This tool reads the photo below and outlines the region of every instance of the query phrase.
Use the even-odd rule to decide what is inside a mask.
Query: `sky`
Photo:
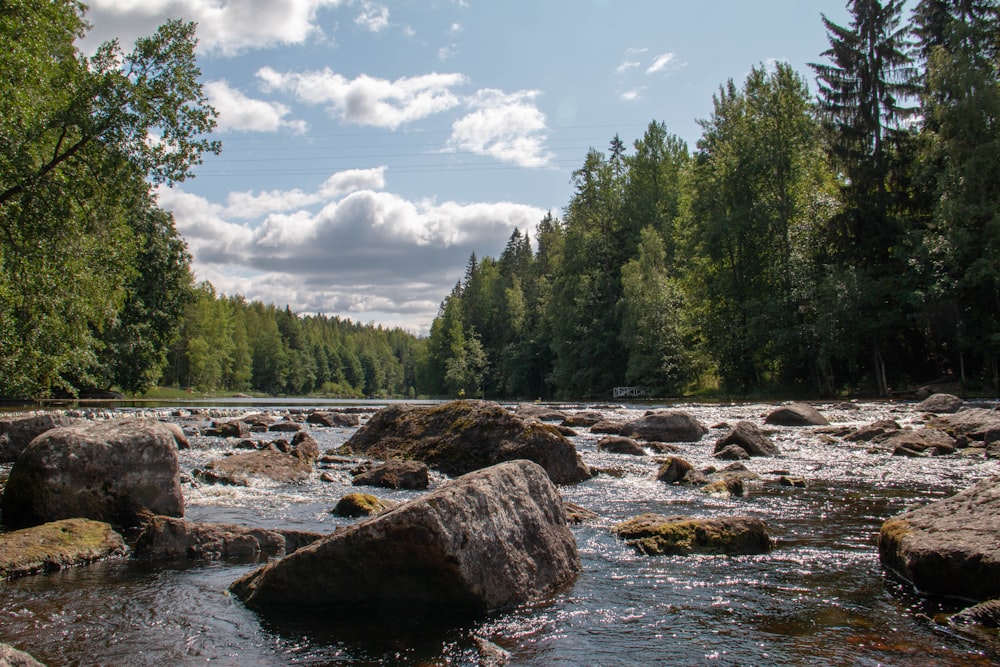
[[[560,218],[573,193],[572,175],[592,147],[604,152],[617,134],[629,149],[652,121],[662,122],[694,151],[700,134],[699,120],[711,116],[713,95],[731,78],[740,86],[752,67],[788,61],[816,90],[810,62],[820,62],[828,44],[821,14],[844,26],[850,22],[843,0],[432,0],[88,0],[91,31],[78,46],[89,54],[102,41],[117,38],[127,52],[137,37],[150,35],[166,20],[175,18],[198,23],[198,63],[206,96],[219,115],[214,137],[224,145],[220,156],[207,155],[190,180],[158,191],[159,206],[172,213],[191,253],[196,281],[209,280],[218,292],[288,307],[301,314],[319,313],[426,334],[444,298],[464,274],[470,255],[498,257],[515,228],[530,235],[548,211]]]

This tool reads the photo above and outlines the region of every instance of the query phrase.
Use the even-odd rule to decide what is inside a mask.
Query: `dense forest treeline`
[[[499,258],[471,256],[464,276],[442,303],[428,338],[324,316],[304,316],[193,284],[186,245],[153,195],[154,186],[182,182],[219,143],[209,139],[217,119],[197,80],[195,24],[170,21],[127,53],[112,41],[87,58],[74,45],[87,29],[83,4],[70,0],[4,0],[0,7],[0,258],[0,396],[42,397],[102,387],[142,393],[157,383],[208,390],[347,396],[605,397],[620,384],[641,387],[660,397],[702,390],[822,395],[856,391],[884,395],[896,387],[945,377],[994,392],[1000,389],[1000,14],[997,0],[920,0],[908,17],[900,0],[848,0],[849,26],[824,21],[830,44],[812,67],[819,89],[811,93],[803,75],[784,64],[754,67],[744,81],[722,84],[693,150],[656,120],[628,148],[617,134],[604,152],[591,149],[573,175],[574,194],[560,216],[546,215],[532,237],[515,230]]]
[[[766,391],[795,395],[863,392],[880,395],[913,383],[946,378],[996,392],[1000,354],[1000,16],[996,0],[921,0],[907,18],[901,1],[849,0],[850,26],[825,21],[830,46],[813,66],[819,89],[813,98],[803,76],[784,64],[754,67],[744,82],[721,85],[694,151],[657,121],[628,149],[616,134],[606,152],[591,150],[573,176],[574,194],[560,219],[549,216],[538,225],[534,242],[515,231],[499,258],[471,256],[464,277],[444,301],[431,329],[423,391],[504,397],[603,397],[620,385],[643,387],[656,396],[676,396],[709,386],[737,394]]]

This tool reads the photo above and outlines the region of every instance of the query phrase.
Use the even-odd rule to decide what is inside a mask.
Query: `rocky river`
[[[232,583],[261,566],[246,560],[148,560],[121,558],[0,582],[0,641],[26,651],[47,665],[396,665],[988,665],[1000,663],[1000,638],[992,631],[943,623],[941,618],[968,605],[956,600],[924,598],[886,574],[878,559],[877,538],[882,523],[905,510],[944,498],[1000,472],[1000,461],[973,447],[940,456],[900,456],[870,440],[852,440],[845,435],[881,420],[894,420],[901,429],[920,428],[931,418],[911,401],[814,403],[830,426],[766,426],[764,419],[774,404],[674,404],[709,428],[699,439],[675,444],[672,453],[646,445],[639,456],[597,446],[604,436],[585,425],[573,426],[572,441],[594,478],[558,487],[563,499],[597,515],[572,526],[582,567],[574,582],[552,595],[471,620],[347,618],[309,610],[277,616],[253,611],[228,591]],[[344,495],[357,491],[351,472],[360,460],[333,455],[359,428],[355,426],[322,426],[305,421],[316,410],[360,416],[364,422],[385,403],[288,402],[159,407],[75,408],[64,413],[99,420],[123,414],[153,417],[181,425],[191,446],[179,452],[185,518],[190,521],[327,533],[358,521],[330,512]],[[765,522],[774,547],[762,555],[645,556],[613,533],[616,524],[645,513],[706,517],[748,516]],[[252,477],[245,486],[210,483],[200,472],[246,445],[245,438],[212,434],[213,423],[258,417],[298,423],[329,454],[293,483]],[[760,426],[779,453],[740,461],[750,473],[739,494],[705,492],[700,485],[664,483],[656,474],[668,456],[682,457],[698,471],[730,464],[713,456],[716,442],[741,420]],[[568,417],[591,414],[623,423],[662,405],[565,405],[554,405]],[[385,500],[404,501],[427,492],[380,488],[367,490]],[[288,431],[252,432],[255,443],[290,439]],[[431,489],[446,483],[446,475],[431,471]],[[971,405],[994,409],[995,401]]]

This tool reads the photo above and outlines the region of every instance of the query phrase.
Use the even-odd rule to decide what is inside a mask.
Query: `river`
[[[508,652],[511,666],[650,665],[988,665],[1000,663],[1000,639],[995,634],[960,631],[933,621],[934,616],[961,608],[952,602],[922,599],[884,574],[877,557],[876,539],[881,522],[911,506],[942,498],[1000,472],[1000,462],[962,455],[916,459],[871,452],[868,443],[851,443],[819,434],[812,428],[777,427],[771,437],[783,451],[781,457],[746,461],[747,467],[763,476],[743,497],[723,498],[705,495],[695,488],[666,485],[655,480],[656,459],[598,452],[596,435],[583,428],[573,440],[586,463],[606,471],[590,481],[560,489],[565,499],[597,512],[599,519],[573,527],[584,569],[574,585],[554,597],[456,627],[427,624],[423,618],[389,631],[374,620],[349,626],[316,613],[281,619],[259,616],[226,592],[231,582],[260,564],[113,561],[0,583],[0,639],[30,653],[47,665],[480,665],[471,636],[484,637]],[[345,467],[331,469],[335,482],[320,481],[318,468],[308,483],[294,486],[261,482],[246,488],[183,484],[188,520],[324,531],[351,521],[329,513],[341,496],[356,490]],[[763,518],[777,546],[769,555],[740,557],[648,557],[639,555],[610,534],[611,525],[645,512],[707,516],[738,514]],[[713,429],[697,443],[681,444],[681,455],[699,468],[719,463],[710,455],[724,423],[745,419],[761,423],[770,406],[759,404],[671,405],[689,411]],[[283,404],[169,408],[125,408],[115,411],[171,418],[187,426],[206,426],[212,416],[230,417],[261,410],[282,414],[318,406],[292,401]],[[817,405],[833,424],[859,426],[886,417],[917,425],[923,417],[908,403],[874,403]],[[181,470],[186,474],[231,450],[231,441],[195,435],[191,449],[180,451]],[[355,429],[313,427],[310,431],[324,451],[344,443]],[[597,408],[616,420],[640,416],[650,405]],[[779,474],[807,479],[806,489],[777,485]],[[402,501],[419,492],[377,490],[379,496]],[[288,437],[276,433],[254,435],[262,439]],[[353,409],[377,406],[355,402]]]

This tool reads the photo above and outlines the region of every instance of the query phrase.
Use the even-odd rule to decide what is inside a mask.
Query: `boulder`
[[[222,422],[213,422],[212,427],[204,431],[204,435],[213,437],[236,438],[248,438],[251,431],[250,426],[247,422],[240,420],[233,420]]]
[[[0,462],[14,462],[33,439],[39,435],[54,428],[68,426],[81,421],[61,413],[45,413],[26,417],[20,417],[0,420]]]
[[[770,457],[780,456],[780,450],[760,429],[756,424],[748,421],[740,421],[725,435],[716,442],[714,452],[718,454],[731,445],[737,445],[751,456]]]
[[[249,486],[251,478],[255,477],[269,479],[280,483],[295,484],[305,482],[313,470],[312,464],[293,454],[269,449],[236,454],[211,461],[205,469],[196,473],[199,478],[208,483],[238,486]]]
[[[0,667],[45,667],[45,665],[36,660],[29,654],[4,643],[0,643]]]
[[[149,512],[171,516],[183,516],[184,507],[181,489],[177,448],[173,432],[157,420],[125,418],[100,422],[87,422],[50,430],[35,438],[14,464],[1,500],[4,524],[13,527],[24,527],[66,518],[82,517],[126,527],[141,525],[143,514]]]
[[[737,461],[750,459],[750,455],[744,448],[736,444],[729,444],[720,449],[717,448],[713,455],[716,458],[723,460]]]
[[[888,419],[879,420],[850,432],[845,435],[843,439],[854,442],[867,442],[872,440],[889,434],[893,434],[901,429],[900,424],[894,420]]]
[[[916,430],[900,430],[880,444],[891,450],[894,456],[927,456],[952,454],[956,451],[955,440],[942,430],[925,428]]]
[[[372,494],[360,493],[351,493],[342,497],[338,502],[332,513],[342,517],[350,518],[375,515],[394,507],[396,503],[378,498]]]
[[[398,489],[418,490],[427,489],[429,485],[429,469],[426,464],[416,461],[407,461],[391,460],[355,475],[352,484],[356,486],[372,486],[385,488]]]
[[[458,613],[478,614],[515,605],[553,592],[574,581],[581,568],[575,539],[567,524],[560,495],[542,466],[518,459],[464,475],[423,496],[339,530],[313,544],[240,578],[230,588],[250,608],[261,610],[321,608],[350,615],[367,610],[409,610],[409,614]]]
[[[790,426],[829,425],[828,421],[820,412],[809,404],[795,403],[775,408],[765,418],[765,423],[773,425]]]
[[[607,434],[618,435],[621,431],[624,424],[621,422],[604,419],[590,426],[591,433],[596,434]]]
[[[523,403],[519,403],[515,410],[518,416],[537,419],[541,421],[561,422],[566,419],[566,413],[557,409],[542,405]]]
[[[928,412],[942,414],[952,414],[958,412],[964,403],[963,399],[954,395],[945,393],[935,393],[925,399],[916,406],[915,409],[922,412]]]
[[[362,455],[384,460],[389,459],[419,460],[452,477],[508,460],[529,459],[541,465],[556,484],[573,484],[590,478],[590,471],[582,461],[573,444],[551,425],[518,417],[497,404],[478,400],[460,400],[432,406],[394,405],[381,409],[337,451],[343,454]]]
[[[953,496],[899,515],[883,523],[878,540],[879,556],[884,567],[925,594],[981,601],[1000,597],[1000,505],[1000,475],[983,481]]]
[[[299,431],[293,438],[290,444],[292,454],[304,462],[310,465],[314,464],[318,459],[320,455],[320,451],[319,446],[315,439],[306,431]]]
[[[268,432],[274,432],[295,433],[303,429],[302,425],[294,421],[282,421],[270,425],[268,428]]]
[[[702,487],[702,492],[708,495],[728,497],[729,496],[744,496],[744,486],[743,479],[739,476],[726,476],[717,479]]]
[[[669,457],[659,469],[656,476],[657,480],[669,484],[675,484],[684,482],[689,472],[694,471],[693,465],[683,458],[677,457]]]
[[[182,428],[177,423],[162,421],[160,423],[168,430],[172,433],[177,447],[180,450],[190,449],[190,443]]]
[[[207,560],[236,559],[255,559],[271,556],[282,556],[323,537],[322,533],[302,531],[270,530],[229,524],[189,522],[178,518],[155,516],[146,523],[136,541],[133,552],[134,558],[147,559],[186,559]]]
[[[0,580],[40,573],[57,571],[65,568],[89,563],[117,556],[124,556],[126,548],[123,538],[108,523],[80,518],[70,518],[0,534]]]
[[[568,414],[561,425],[573,428],[578,427],[590,427],[605,420],[601,413],[592,411],[587,411]]]
[[[602,438],[598,441],[597,446],[599,450],[614,453],[638,456],[646,456],[647,453],[637,441],[631,438],[620,436],[610,436]]]
[[[327,411],[317,411],[309,414],[306,419],[307,423],[328,427],[342,427],[347,428],[352,427],[356,427],[360,425],[360,417],[356,414],[347,414],[339,412]]]
[[[571,524],[578,524],[597,519],[599,515],[593,511],[571,502],[563,502],[564,506],[567,522]]]
[[[939,415],[927,422],[927,427],[940,429],[955,437],[964,435],[970,439],[979,441],[984,440],[987,433],[992,430],[1000,428],[1000,412],[983,408],[969,408],[953,414]]]
[[[708,554],[742,555],[767,553],[771,548],[771,541],[764,523],[759,519],[745,516],[710,518],[697,518],[685,516],[669,516],[647,513],[613,526],[612,532],[641,553],[647,555],[675,555]]]
[[[624,424],[619,434],[639,439],[662,442],[696,442],[707,432],[707,428],[693,416],[687,412],[676,410],[660,410],[649,412],[642,417]]]

